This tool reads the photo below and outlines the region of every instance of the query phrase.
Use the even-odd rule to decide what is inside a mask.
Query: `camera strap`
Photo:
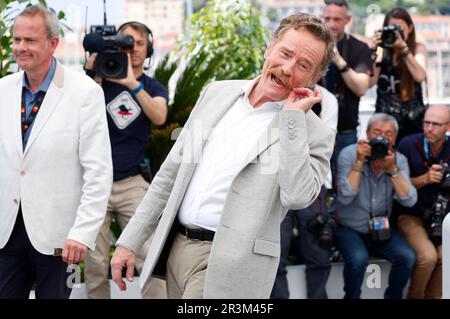
[[[433,164],[440,163],[444,162],[444,155],[446,151],[447,147],[448,138],[446,135],[445,140],[443,147],[438,156],[438,157],[434,158],[432,153],[430,147],[429,143],[426,137],[424,135],[423,144],[423,154],[425,158],[425,165],[430,168]]]
[[[39,91],[35,99],[35,103],[29,115],[28,116],[26,115],[25,88],[22,89],[21,111],[21,120],[22,136],[24,136],[27,131],[34,121],[38,113],[44,99],[46,92],[42,91]]]
[[[373,195],[372,184],[370,180],[372,173],[371,174],[372,170],[371,168],[369,171],[369,184],[368,182],[369,187],[370,201],[369,199],[370,207],[370,218],[372,219],[375,217],[388,217],[389,205],[388,204],[388,188],[387,184],[388,182],[386,180],[385,187],[385,205],[386,205],[385,209],[384,214],[380,215],[376,215],[374,212],[372,204],[373,200]],[[373,174],[374,176],[376,175],[374,174]]]

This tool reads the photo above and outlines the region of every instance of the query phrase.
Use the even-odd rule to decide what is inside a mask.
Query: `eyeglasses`
[[[323,2],[327,5],[329,5],[333,4],[339,6],[346,6],[344,7],[348,8],[348,4],[346,0],[326,0]]]
[[[429,126],[431,125],[432,127],[441,128],[443,126],[448,124],[448,122],[441,123],[430,121],[428,121],[424,120],[423,123],[424,126]]]

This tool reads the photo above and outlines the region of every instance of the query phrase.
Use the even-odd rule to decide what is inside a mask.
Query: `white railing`
[[[445,218],[443,223],[442,236],[443,236],[442,240],[442,261],[443,295],[443,299],[450,299],[450,241],[450,213]]]

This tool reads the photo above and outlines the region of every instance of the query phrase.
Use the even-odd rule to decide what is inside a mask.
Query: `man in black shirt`
[[[345,33],[345,27],[351,20],[348,4],[345,0],[325,0],[325,8],[322,17],[325,23],[330,27],[336,38],[337,45],[336,54],[325,77],[323,77],[321,83],[325,87],[337,97],[339,106],[338,121],[338,132],[336,138],[336,157],[344,147],[356,143],[357,139],[356,129],[358,125],[358,117],[360,97],[364,95],[369,87],[369,81],[370,77],[373,72],[372,66],[371,53],[369,47],[363,42],[349,34]]]
[[[102,87],[104,92],[113,163],[113,184],[108,204],[106,216],[96,241],[96,250],[88,253],[85,262],[85,275],[86,291],[88,299],[110,299],[110,288],[108,279],[109,257],[111,242],[110,225],[113,217],[117,221],[121,228],[125,228],[145,194],[149,186],[149,181],[145,180],[139,165],[144,161],[144,150],[149,138],[149,133],[152,124],[160,125],[165,122],[167,115],[168,91],[164,86],[154,79],[144,74],[144,64],[147,58],[151,58],[153,51],[151,30],[143,24],[136,21],[130,21],[119,27],[118,31],[126,35],[132,36],[134,41],[133,48],[128,51],[128,67],[127,76],[121,79],[101,78],[93,70],[96,56],[92,53],[85,68]],[[164,282],[150,281],[142,288],[142,297],[146,299],[157,297],[164,297]],[[138,253],[138,270],[142,265],[150,244],[149,239]]]

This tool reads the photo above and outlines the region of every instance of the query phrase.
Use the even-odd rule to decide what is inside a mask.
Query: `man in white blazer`
[[[72,289],[67,266],[81,261],[89,248],[94,250],[96,237],[104,218],[112,181],[111,155],[103,93],[101,88],[85,75],[63,67],[53,56],[59,41],[60,28],[58,19],[53,13],[38,5],[27,8],[18,15],[13,26],[13,52],[16,62],[23,71],[0,79],[0,167],[0,298],[28,298],[32,285],[36,283],[36,298],[68,298]]]
[[[309,206],[316,198],[327,174],[335,135],[309,108],[321,100],[319,90],[309,90],[318,73],[323,74],[333,53],[334,40],[330,31],[319,19],[307,14],[298,13],[283,19],[265,53],[265,62],[261,76],[251,81],[232,81],[214,82],[204,90],[174,146],[153,181],[146,195],[116,244],[118,246],[111,262],[113,278],[122,290],[127,288],[121,276],[122,269],[126,267],[126,278],[132,280],[136,251],[149,236],[154,235],[140,279],[141,286],[151,275],[166,275],[168,298],[269,298],[278,267],[280,251],[280,224],[288,209],[299,209]]]

